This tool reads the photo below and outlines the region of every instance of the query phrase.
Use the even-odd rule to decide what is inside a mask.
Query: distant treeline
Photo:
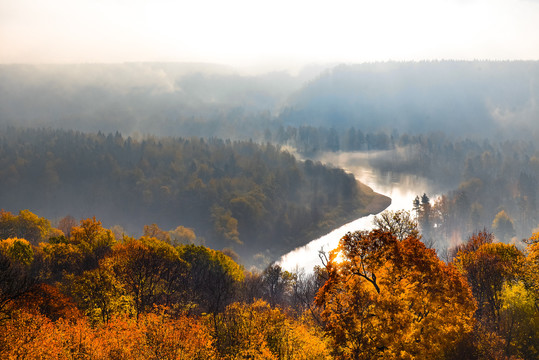
[[[387,131],[393,129],[412,134],[418,134],[438,131],[457,136],[503,137],[528,136],[539,130],[536,120],[539,113],[535,105],[539,99],[536,85],[539,78],[539,62],[525,61],[494,62],[490,61],[433,61],[429,62],[401,62],[371,63],[337,66],[325,72],[292,95],[280,114],[279,119],[283,125],[299,126],[306,125],[312,126],[334,127],[339,130],[355,127],[367,132]]]
[[[157,135],[217,137],[262,140],[264,129],[276,125],[298,127],[305,126],[335,128],[339,133],[353,127],[369,134],[396,129],[401,133],[419,134],[439,131],[456,136],[497,137],[528,137],[539,132],[537,103],[539,99],[536,85],[539,81],[539,61],[494,62],[490,61],[433,61],[429,62],[389,62],[336,66],[324,71],[322,67],[307,69],[294,76],[284,72],[248,76],[238,74],[224,67],[195,64],[154,63],[62,65],[0,65],[0,125],[63,128],[94,132],[149,133]]]
[[[301,154],[311,156],[324,151],[358,151],[381,150],[390,150],[402,145],[412,144],[421,141],[422,135],[415,136],[407,134],[400,136],[396,130],[389,133],[385,131],[367,132],[363,132],[360,128],[352,127],[345,129],[339,129],[331,127],[303,125],[298,127],[292,126],[284,126],[275,122],[276,127],[267,128],[264,133],[264,140],[293,147]]]
[[[140,233],[144,224],[156,223],[167,231],[180,225],[194,229],[198,239],[216,248],[230,247],[243,256],[261,253],[274,257],[305,243],[313,237],[348,220],[366,214],[368,205],[375,199],[384,199],[369,211],[382,210],[388,200],[360,187],[351,174],[310,161],[298,161],[290,154],[273,145],[259,145],[251,141],[232,141],[213,138],[161,138],[149,137],[139,140],[124,137],[120,134],[91,134],[60,130],[6,128],[0,136],[0,180],[3,190],[0,196],[0,204],[7,210],[27,208],[52,218],[59,218],[69,214],[80,217],[96,215],[106,217],[111,225],[118,224],[127,229],[129,233]]]
[[[441,188],[452,189],[436,200],[431,193],[432,207],[428,221],[423,227],[424,236],[431,236],[445,242],[463,238],[465,234],[485,228],[493,230],[500,240],[508,242],[514,237],[521,239],[534,230],[539,222],[538,210],[539,178],[539,152],[534,142],[525,140],[500,141],[488,140],[452,139],[439,134],[414,137],[412,142],[408,145],[372,159],[370,164],[381,172],[416,174],[431,180]]]

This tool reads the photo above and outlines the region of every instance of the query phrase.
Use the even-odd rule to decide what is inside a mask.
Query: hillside
[[[259,145],[251,141],[235,142],[213,138],[161,138],[149,137],[137,140],[118,134],[89,134],[71,131],[19,129],[9,128],[0,136],[0,179],[2,188],[8,190],[1,193],[0,202],[5,210],[16,212],[21,209],[28,209],[50,219],[59,219],[69,214],[76,218],[95,217],[107,219],[107,226],[120,225],[129,234],[140,234],[144,225],[154,224],[166,231],[182,226],[193,229],[199,242],[218,249],[231,248],[249,264],[253,255],[258,254],[270,260],[353,218],[383,210],[390,200],[359,185],[353,177],[342,170],[328,167],[311,161],[299,162],[290,154],[272,145]]]
[[[402,62],[368,63],[353,65],[341,65],[328,70],[290,97],[286,107],[281,111],[280,120],[284,125],[300,126],[304,125],[333,127],[339,130],[355,127],[365,132],[386,131],[395,131],[413,133],[443,132],[449,135],[482,137],[495,136],[523,136],[538,132],[539,126],[535,120],[539,112],[537,105],[539,97],[536,87],[539,80],[539,61],[513,61],[507,62],[485,61],[433,61],[429,62]]]

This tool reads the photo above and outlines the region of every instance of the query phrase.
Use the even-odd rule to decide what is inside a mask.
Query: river
[[[355,175],[356,179],[370,187],[375,191],[391,198],[391,205],[385,210],[411,210],[415,196],[425,193],[430,194],[436,187],[426,179],[418,176],[397,174],[388,172],[382,174],[368,164],[371,158],[382,155],[381,152],[355,152],[353,153],[328,153],[313,159],[342,168]],[[313,240],[306,245],[286,254],[280,259],[279,263],[285,270],[292,271],[303,269],[308,272],[316,265],[322,265],[319,255],[320,250],[327,252],[337,246],[340,238],[348,232],[360,230],[368,230],[372,228],[375,215],[359,218],[342,226],[319,238]]]

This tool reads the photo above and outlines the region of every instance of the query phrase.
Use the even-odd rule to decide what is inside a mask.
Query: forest
[[[95,216],[106,219],[107,224],[118,233],[141,234],[144,224],[155,224],[159,228],[180,232],[188,228],[193,234],[191,242],[221,249],[227,248],[241,256],[243,264],[264,265],[317,236],[352,219],[383,210],[389,203],[389,199],[358,183],[353,176],[339,169],[329,167],[313,161],[298,161],[290,154],[271,144],[260,145],[250,141],[232,141],[215,138],[192,138],[148,137],[138,140],[118,134],[90,134],[64,130],[8,128],[0,137],[0,181],[2,187],[10,190],[1,192],[0,201],[5,210],[28,209],[57,220],[68,215],[79,218]]]
[[[425,238],[437,231],[437,249],[442,251],[456,239],[463,241],[468,233],[484,228],[494,229],[495,218],[504,220],[507,235],[497,234],[508,241],[525,237],[537,227],[538,153],[535,141],[539,131],[537,117],[539,61],[426,61],[422,62],[383,62],[306,68],[294,75],[283,73],[245,75],[223,66],[203,64],[148,63],[65,65],[0,65],[0,125],[73,130],[101,134],[106,137],[117,132],[124,134],[122,140],[167,136],[229,139],[290,148],[306,159],[324,161],[323,152],[377,152],[369,164],[380,173],[413,174],[433,181],[444,192],[427,194],[434,211],[427,211],[428,221],[422,223]],[[148,201],[153,202],[152,217],[140,214],[130,217],[114,208],[131,190],[119,189],[83,200],[91,181],[77,181],[86,191],[62,186],[78,206],[69,212],[80,218],[95,215],[121,225],[133,234],[141,231],[141,223],[157,223],[168,230],[180,225],[197,228],[190,219],[186,225],[171,218],[175,212],[187,218],[193,213],[183,214],[176,201],[163,191],[175,182],[145,179],[144,190],[137,173],[131,175],[128,187],[139,186],[130,200],[146,198],[144,206],[128,205],[129,213],[148,210]],[[23,198],[7,192],[2,195],[3,207],[15,211],[28,208],[51,218],[59,218],[67,214],[47,209],[41,204],[16,202]],[[286,218],[299,225],[294,231],[320,235],[304,211],[288,206]],[[259,184],[266,200],[250,198],[263,203],[264,212],[249,212],[266,218],[282,214],[283,204],[267,204],[274,201],[267,188]],[[240,236],[254,238],[280,227],[264,224],[254,237],[248,220],[238,222]],[[280,250],[290,250],[308,238],[286,230],[286,224],[282,229],[286,245]],[[237,194],[230,194],[229,199],[200,206],[234,212],[223,204]],[[202,230],[195,230],[208,241],[214,225],[207,219]],[[109,212],[82,211],[83,203],[86,211],[96,207],[111,208]],[[310,215],[320,224],[327,221],[315,211]],[[319,184],[311,182],[311,191],[326,192]],[[247,203],[235,202],[236,220],[241,208]],[[9,181],[11,175],[5,166],[2,181]],[[116,185],[124,174],[114,174]],[[333,211],[327,208],[320,211],[327,214]],[[43,197],[33,195],[35,203]],[[279,184],[278,194],[285,196]],[[47,208],[55,202],[46,200]],[[251,190],[241,189],[242,196]],[[331,200],[322,199],[317,203],[326,203]]]
[[[125,235],[119,239],[95,217],[79,220],[64,218],[55,229],[48,220],[22,209],[18,214],[2,211],[0,218],[0,356],[5,359],[373,359],[537,359],[539,353],[539,233],[531,235],[524,250],[499,241],[487,230],[470,234],[466,242],[450,250],[452,260],[445,262],[422,243],[417,221],[409,212],[386,212],[375,218],[375,229],[345,234],[335,250],[321,255],[325,262],[310,272],[287,272],[274,262],[261,271],[247,270],[224,251],[214,250],[206,246],[174,242],[153,226],[146,226],[142,237],[136,238]]]
[[[226,67],[203,64],[134,63],[110,65],[0,65],[0,264],[0,358],[15,359],[534,359],[539,358],[539,240],[538,223],[539,161],[536,83],[539,79],[539,61],[432,61],[371,63],[307,69],[294,74],[241,75]],[[416,195],[408,210],[382,212],[392,201],[357,181],[353,175],[325,160],[328,153],[343,155],[366,154],[369,168],[383,176],[416,175],[437,185]],[[377,213],[372,229],[343,233],[337,248],[319,252],[320,265],[312,269],[286,269],[275,259],[351,220]]]

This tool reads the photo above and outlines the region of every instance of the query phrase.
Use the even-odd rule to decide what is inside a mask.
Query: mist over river
[[[415,196],[426,193],[432,200],[443,191],[426,179],[415,175],[387,172],[382,173],[370,165],[369,161],[384,156],[390,155],[389,151],[377,152],[325,153],[311,160],[319,161],[340,167],[353,174],[357,180],[370,187],[375,191],[391,198],[391,205],[385,210],[411,210]],[[322,265],[319,255],[320,250],[327,252],[333,249],[338,245],[339,239],[347,233],[362,230],[368,230],[372,228],[375,215],[370,215],[357,219],[342,226],[319,238],[313,240],[305,246],[298,248],[283,256],[278,263],[286,270],[293,271],[303,269],[308,272],[316,265]]]

